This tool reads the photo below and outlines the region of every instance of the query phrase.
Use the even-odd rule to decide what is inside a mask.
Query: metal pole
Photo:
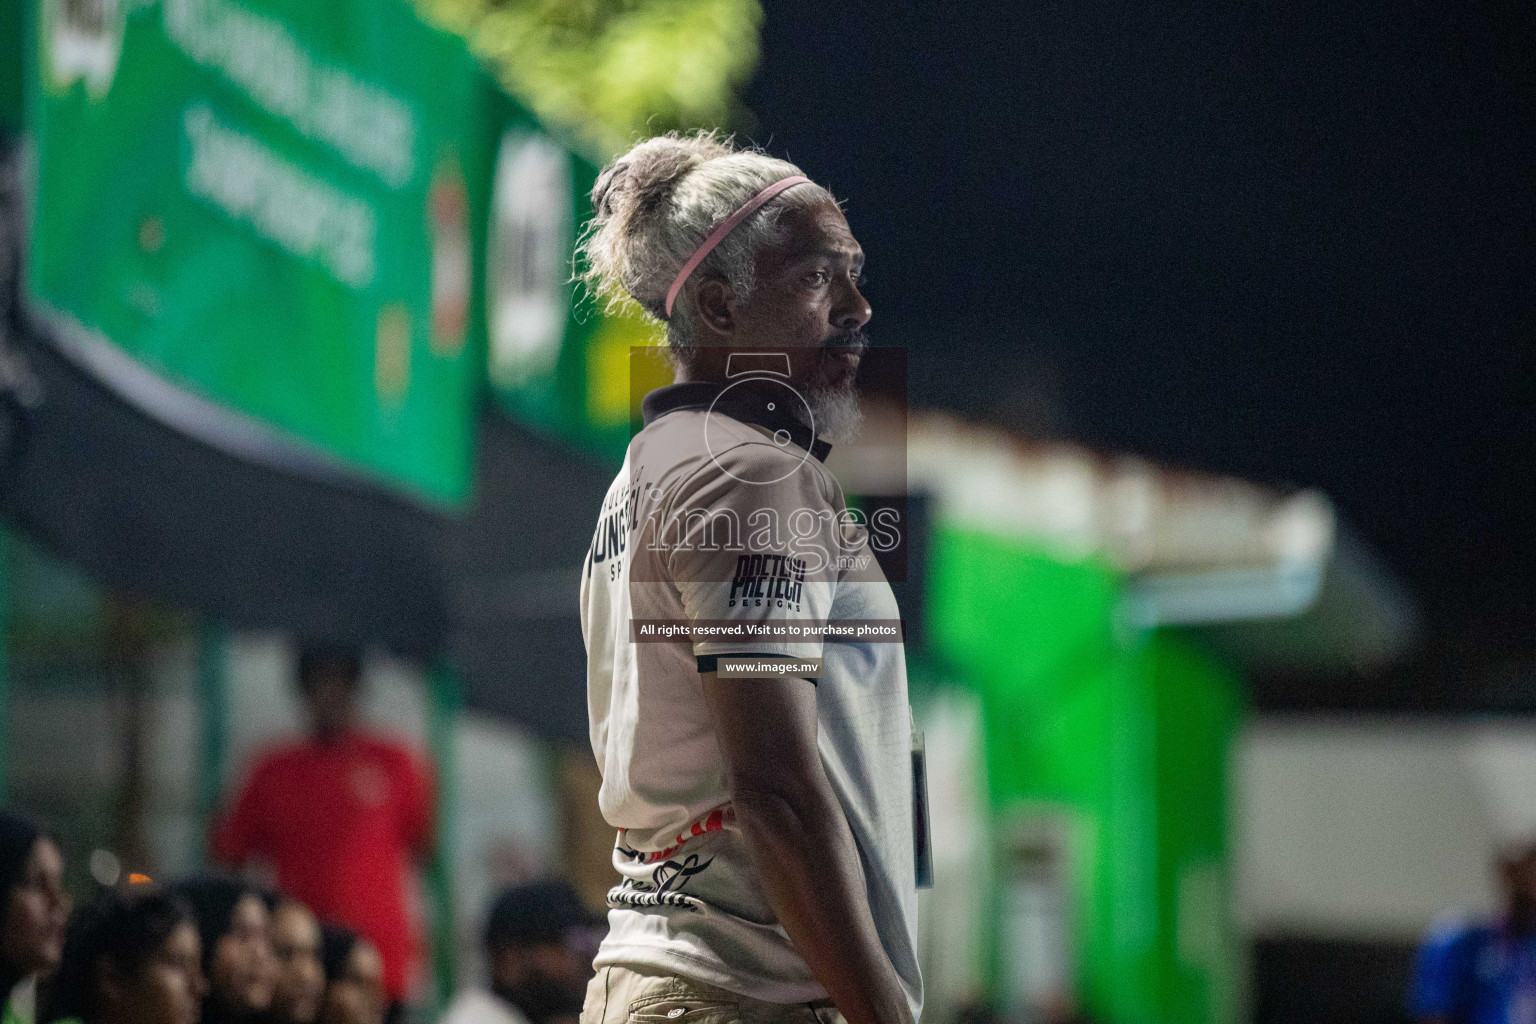
[[[197,642],[196,675],[196,693],[202,728],[197,780],[197,827],[194,831],[193,863],[207,863],[213,817],[219,807],[228,748],[228,705],[226,687],[227,634],[223,627],[205,620],[200,626]]]

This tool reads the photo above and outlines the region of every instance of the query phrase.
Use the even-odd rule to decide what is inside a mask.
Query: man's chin
[[[846,443],[857,437],[862,425],[862,410],[856,389],[849,387],[832,392],[813,393],[807,396],[814,419],[813,428],[817,439],[833,444]]]

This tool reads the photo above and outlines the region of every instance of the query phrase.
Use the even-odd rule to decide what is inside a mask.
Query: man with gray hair
[[[705,134],[646,139],[604,169],[592,192],[596,217],[581,245],[588,285],[614,302],[633,301],[664,325],[677,382],[645,396],[645,421],[604,501],[581,581],[591,740],[602,774],[600,809],[618,832],[613,861],[622,881],[608,894],[610,932],[599,950],[581,1024],[772,1022],[776,1024],[913,1024],[922,1004],[917,961],[912,726],[900,639],[869,639],[900,619],[892,592],[871,552],[870,531],[821,460],[859,427],[856,378],[871,310],[859,288],[864,257],[836,200],[792,165]]]

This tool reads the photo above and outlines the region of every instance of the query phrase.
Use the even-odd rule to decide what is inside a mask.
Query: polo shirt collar
[[[751,400],[757,379],[779,383],[772,378],[763,377],[728,382],[690,381],[661,387],[647,394],[642,401],[643,420],[647,426],[668,413],[681,410],[712,410],[742,422],[763,427],[772,432],[787,431],[791,441],[806,450],[818,460],[824,462],[832,447],[830,443],[813,437],[811,429],[782,408],[770,411],[764,402]]]

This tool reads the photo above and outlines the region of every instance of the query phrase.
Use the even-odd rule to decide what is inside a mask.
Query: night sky
[[[753,137],[846,197],[850,222],[867,252],[872,341],[909,346],[913,404],[951,406],[1027,432],[1142,453],[1172,465],[1323,488],[1418,597],[1437,632],[1492,629],[1532,644],[1536,446],[1536,259],[1536,8],[1517,2],[1384,6],[1307,2],[1236,5],[826,3],[766,0],[762,66],[746,97],[759,122]]]

